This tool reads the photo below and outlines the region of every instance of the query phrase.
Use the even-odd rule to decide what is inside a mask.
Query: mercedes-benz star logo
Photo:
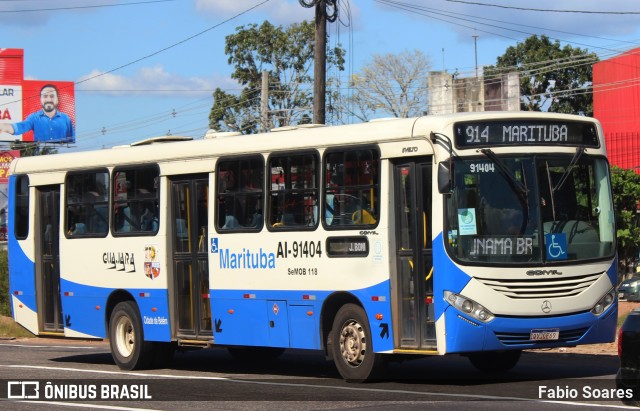
[[[544,300],[541,306],[541,310],[545,313],[547,313],[551,312],[552,306],[549,300]]]

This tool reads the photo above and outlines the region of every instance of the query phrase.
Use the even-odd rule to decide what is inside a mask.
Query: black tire
[[[146,368],[150,363],[152,359],[153,349],[153,343],[144,341],[144,337],[141,319],[137,305],[131,301],[125,301],[117,304],[111,315],[109,323],[109,337],[112,356],[116,364],[120,369],[129,371],[130,370]]]
[[[519,361],[521,354],[521,350],[515,350],[511,351],[481,352],[468,355],[470,362],[479,370],[486,373],[500,373],[508,371],[514,367]]]
[[[226,348],[233,358],[240,361],[251,362],[264,362],[273,361],[280,357],[284,352],[286,348],[270,347],[254,347],[234,346],[230,346]]]
[[[616,388],[619,390],[631,390],[632,394],[632,398],[624,399],[622,401],[625,405],[629,405],[637,407],[640,406],[640,382],[636,379],[623,379],[621,374],[621,370],[619,368],[616,378]]]
[[[354,304],[346,304],[340,308],[335,317],[330,335],[329,347],[334,362],[340,375],[348,382],[362,382],[378,378],[382,372],[384,363],[382,356],[373,352],[372,338],[369,323],[363,308]]]

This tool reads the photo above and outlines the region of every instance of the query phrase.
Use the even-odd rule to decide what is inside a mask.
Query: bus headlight
[[[495,317],[490,311],[480,304],[470,299],[458,294],[448,291],[444,291],[444,299],[452,306],[463,313],[468,315],[479,321],[486,323],[494,319]]]
[[[612,305],[616,298],[615,293],[615,286],[597,302],[591,310],[592,313],[597,316],[601,315],[605,311]]]

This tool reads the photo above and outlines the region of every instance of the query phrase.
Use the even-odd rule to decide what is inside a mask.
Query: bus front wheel
[[[349,382],[361,382],[379,377],[383,364],[382,356],[374,353],[370,329],[366,314],[362,308],[354,304],[345,304],[336,314],[330,335],[330,347],[333,360],[341,376]]]
[[[151,359],[152,343],[144,341],[141,318],[136,304],[130,301],[125,301],[117,304],[110,317],[109,326],[109,336],[111,353],[116,364],[120,369],[129,371],[129,370],[145,368]]]
[[[491,373],[500,373],[505,372],[513,368],[519,361],[521,354],[521,350],[514,350],[512,351],[480,352],[469,354],[468,357],[473,366],[482,372]]]

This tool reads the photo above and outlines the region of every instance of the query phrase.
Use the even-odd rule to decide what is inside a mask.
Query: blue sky
[[[280,26],[313,19],[313,9],[304,8],[294,0],[0,0],[0,48],[24,48],[25,78],[76,82],[76,143],[74,147],[61,147],[60,152],[94,149],[132,142],[168,133],[201,137],[207,129],[209,111],[213,102],[210,94],[217,86],[233,93],[241,88],[230,78],[231,68],[224,53],[225,36],[235,33],[238,26],[269,21]],[[430,59],[432,69],[473,75],[475,63],[474,38],[477,34],[477,58],[479,66],[493,64],[506,49],[533,34],[544,34],[565,44],[596,52],[603,60],[640,45],[640,6],[626,0],[474,0],[339,0],[340,21],[329,25],[330,44],[340,43],[347,51],[347,66],[343,78],[362,69],[374,54],[397,53],[404,50],[420,50]]]

